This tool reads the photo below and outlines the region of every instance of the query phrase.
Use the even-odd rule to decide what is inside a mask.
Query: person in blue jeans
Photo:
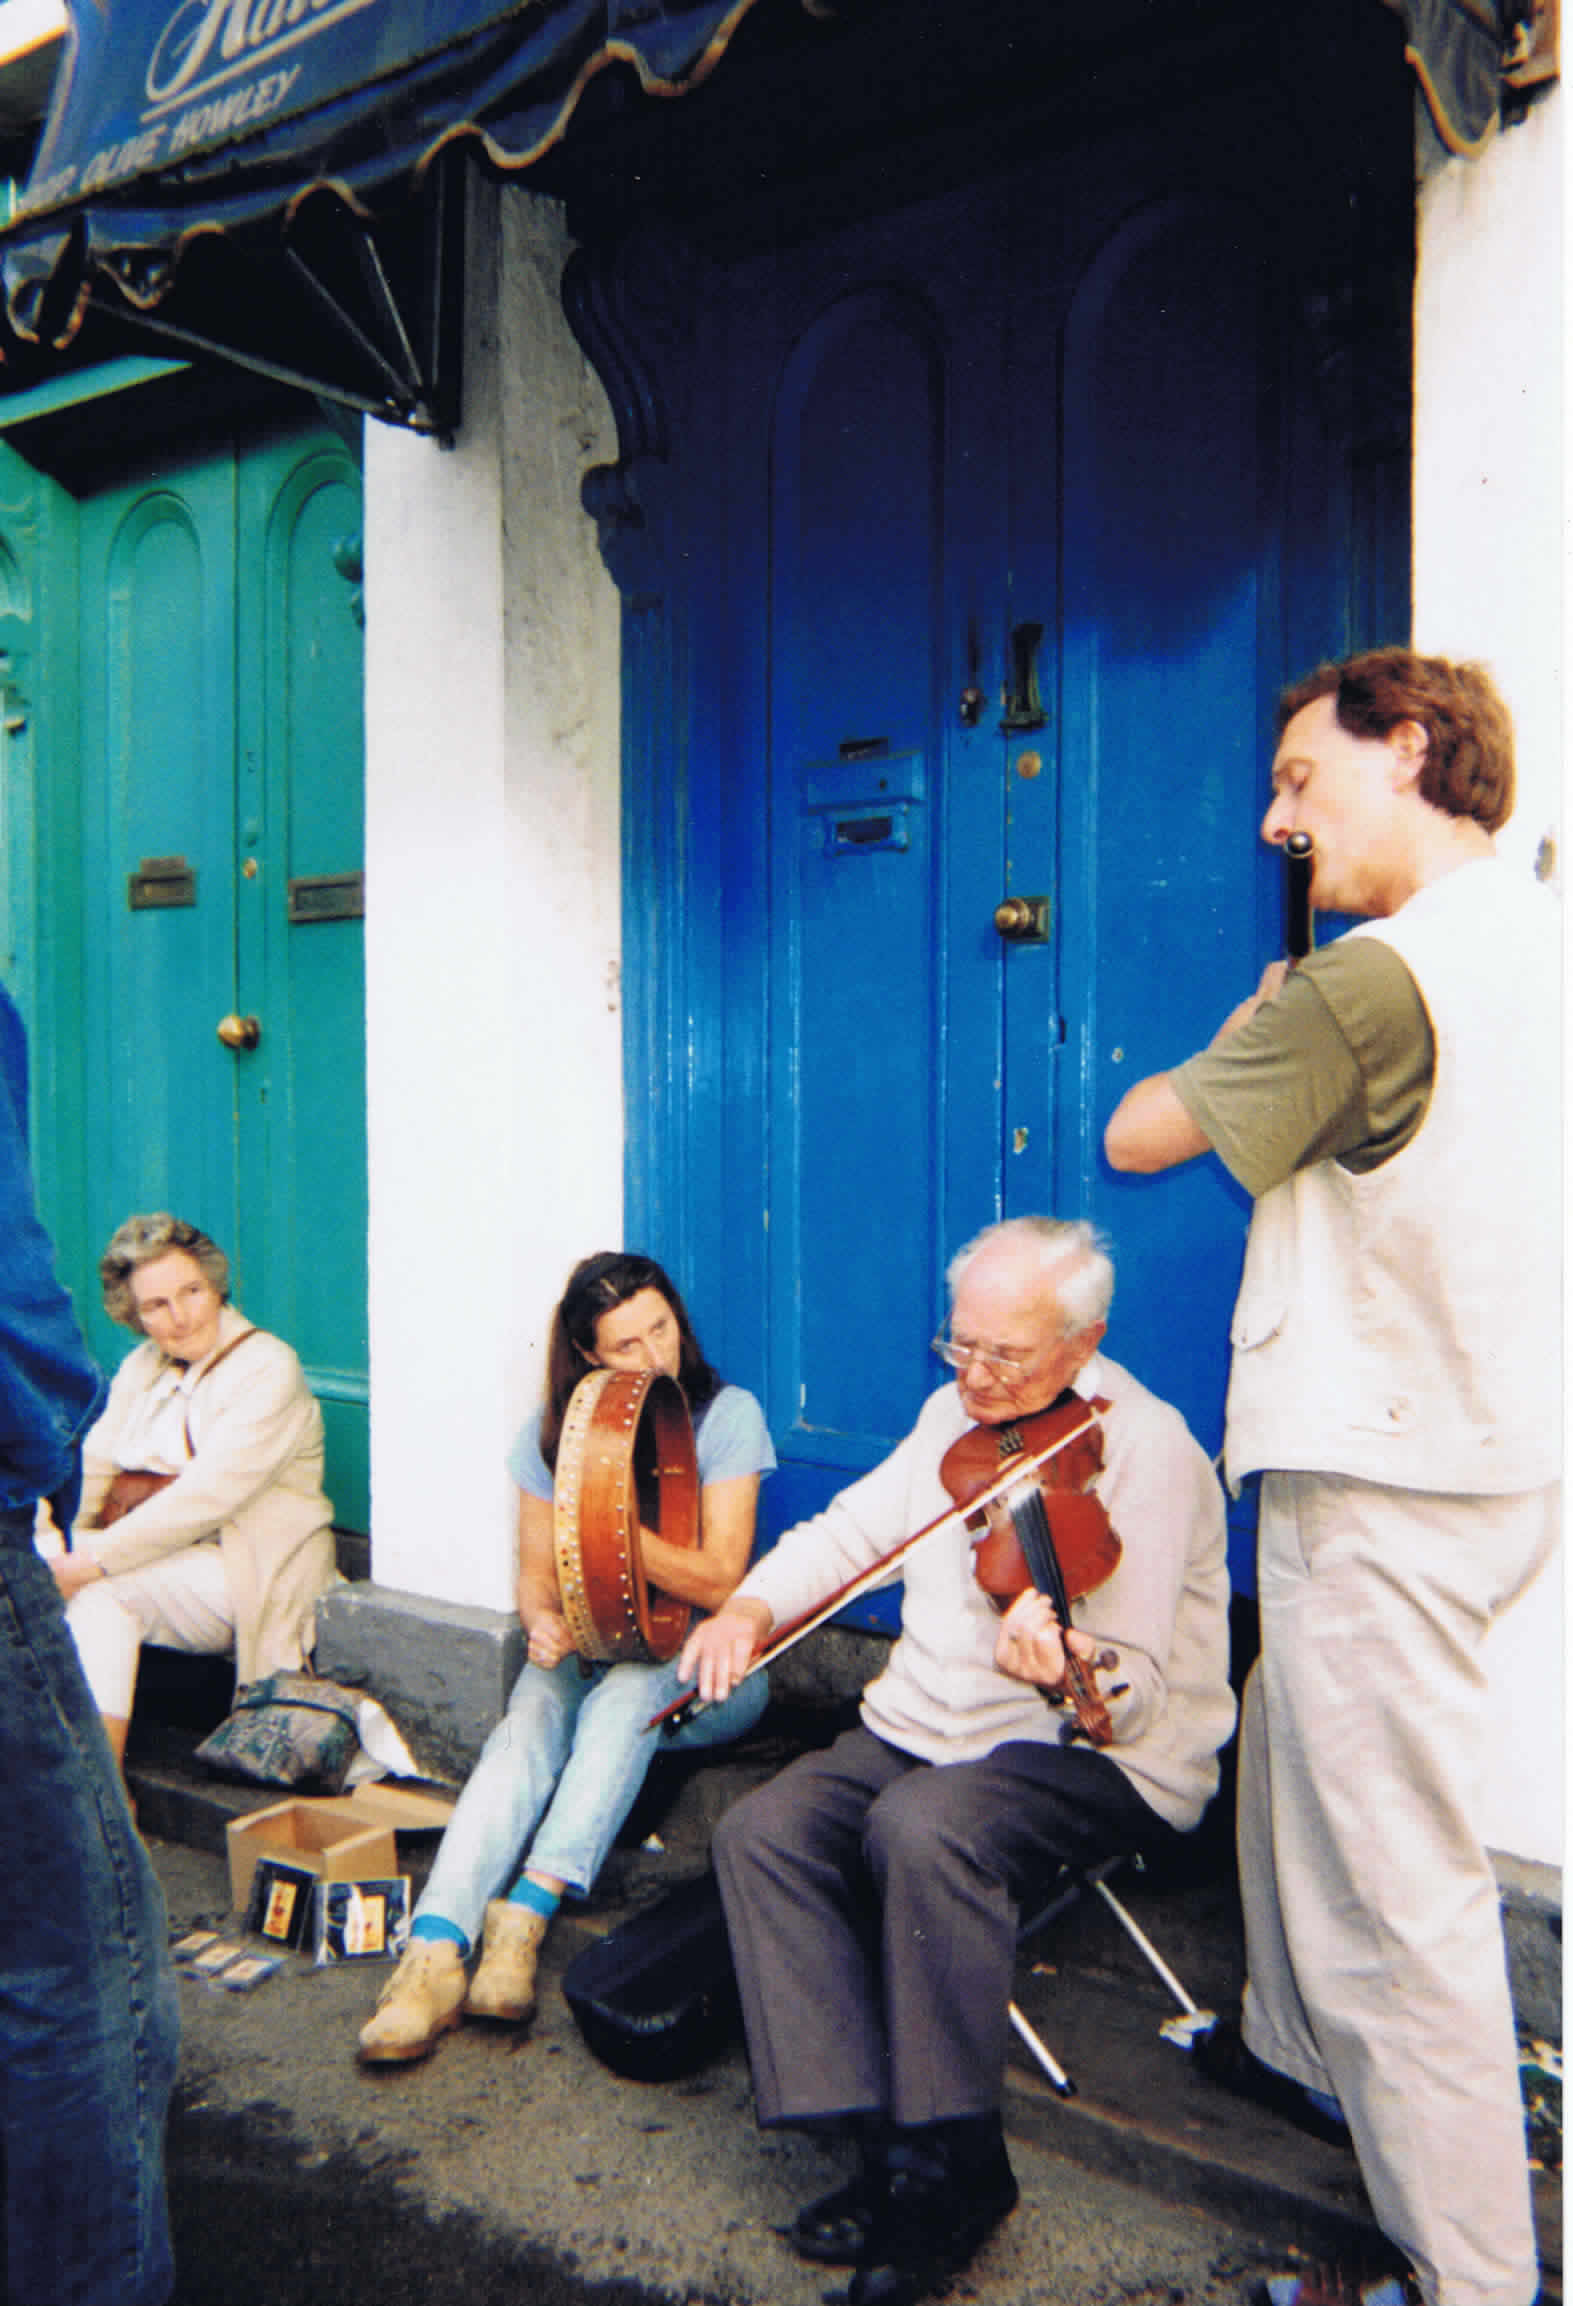
[[[0,1541],[0,1871],[9,1892],[0,1907],[0,2162],[4,2183],[4,2295],[19,2306],[161,2306],[174,2286],[164,2178],[164,2128],[178,2050],[178,2013],[163,1897],[138,1834],[64,1615],[53,1571],[33,1543],[38,1502],[49,1499],[58,1527],[70,1527],[80,1487],[80,1441],[102,1406],[105,1383],[90,1358],[35,1209],[27,1148],[27,1064],[22,1019],[0,986]]]
[[[576,1266],[551,1322],[545,1400],[524,1424],[507,1462],[520,1494],[518,1608],[528,1643],[526,1664],[457,1804],[413,1920],[410,1943],[359,2036],[359,2055],[369,2063],[404,2062],[422,2057],[465,2015],[518,2025],[534,2016],[537,1956],[562,1896],[586,1897],[637,1795],[663,1736],[651,1719],[683,1692],[674,1663],[588,1663],[577,1654],[557,1575],[553,1484],[564,1420],[573,1391],[592,1368],[661,1372],[680,1383],[693,1419],[699,1485],[699,1544],[689,1549],[643,1530],[640,1552],[647,1584],[709,1613],[726,1600],[750,1564],[760,1480],[777,1462],[762,1412],[752,1393],[723,1382],[704,1357],[679,1294],[657,1262],[635,1252],[600,1252]],[[769,1697],[763,1674],[665,1739],[667,1750],[691,1750],[733,1740],[755,1725]],[[482,1959],[470,1978],[465,1961],[484,1936]]]

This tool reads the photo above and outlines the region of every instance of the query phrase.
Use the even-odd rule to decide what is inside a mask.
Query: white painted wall
[[[469,224],[463,427],[452,450],[383,425],[367,426],[367,918],[372,1566],[377,1583],[453,1602],[512,1608],[516,1495],[504,1469],[505,1452],[542,1383],[546,1322],[573,1262],[622,1240],[618,604],[577,493],[583,469],[616,455],[611,413],[562,316],[557,287],[568,247],[553,203],[477,180]]]
[[[1491,666],[1515,715],[1519,758],[1519,806],[1499,845],[1529,863],[1547,832],[1561,840],[1567,537],[1563,488],[1564,408],[1564,97],[1559,86],[1539,102],[1524,122],[1499,135],[1479,161],[1450,160],[1421,193],[1416,304],[1414,519],[1415,644],[1428,651],[1482,659]]]
[[[1450,161],[1421,193],[1416,310],[1414,521],[1415,644],[1425,650],[1483,660],[1492,668],[1514,714],[1518,737],[1519,803],[1499,842],[1502,853],[1529,866],[1546,838],[1555,842],[1555,886],[1562,891],[1563,748],[1568,728],[1564,358],[1564,96],[1559,86],[1475,162]],[[1562,1863],[1564,1799],[1564,1621],[1560,1562],[1493,1628],[1489,1656],[1495,1736],[1488,1774],[1487,1840],[1495,1849],[1550,1865]],[[1548,1127],[1560,1120],[1548,1085]]]

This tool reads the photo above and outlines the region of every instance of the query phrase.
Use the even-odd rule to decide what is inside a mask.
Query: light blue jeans
[[[725,1702],[701,1710],[677,1732],[647,1729],[646,1723],[684,1691],[673,1660],[660,1665],[631,1662],[585,1667],[571,1656],[551,1670],[527,1664],[513,1687],[505,1714],[489,1737],[456,1805],[414,1919],[441,1919],[462,1931],[472,1947],[479,1937],[487,1903],[510,1890],[527,1863],[581,1897],[588,1893],[658,1751],[691,1752],[731,1741],[755,1726],[769,1697],[763,1671],[742,1683]]]

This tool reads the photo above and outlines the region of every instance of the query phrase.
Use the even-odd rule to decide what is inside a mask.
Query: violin
[[[1070,1394],[1048,1412],[1010,1428],[976,1428],[971,1431],[988,1437],[994,1456],[992,1474],[978,1467],[966,1502],[950,1508],[847,1581],[818,1606],[777,1631],[773,1639],[753,1657],[741,1679],[749,1678],[796,1645],[848,1604],[891,1580],[908,1554],[943,1533],[981,1521],[995,1500],[1030,1486],[1059,1456],[1079,1452],[1084,1436],[1098,1436],[1107,1401],[1085,1402]],[[692,1688],[651,1717],[644,1728],[676,1730],[705,1705]],[[1060,1419],[1021,1455],[1020,1435],[1058,1412]],[[1019,1436],[1010,1453],[1002,1458],[997,1435],[1008,1432]],[[1080,1483],[1060,1491],[1058,1511],[1080,1495]],[[1097,1439],[1095,1460],[1082,1478],[1090,1480],[1102,1463],[1101,1439]],[[964,1434],[941,1463],[946,1464],[971,1437]],[[1116,1538],[1114,1555],[1103,1575],[1108,1575],[1120,1553]],[[1067,1598],[1061,1622],[1069,1622]]]
[[[1105,1583],[1122,1558],[1122,1545],[1093,1486],[1103,1465],[1101,1415],[1110,1404],[1097,1398],[1090,1405],[1068,1390],[1046,1409],[1030,1417],[996,1426],[973,1426],[946,1453],[939,1470],[947,1492],[963,1510],[976,1502],[976,1513],[964,1513],[964,1527],[975,1531],[974,1575],[979,1586],[1001,1612],[1025,1590],[1042,1591],[1052,1603],[1063,1634],[1071,1627],[1071,1604]],[[1112,1723],[1087,1661],[1065,1644],[1066,1686],[1080,1731],[1096,1746],[1112,1743]],[[1017,1464],[1025,1478],[1012,1484],[1007,1477]]]

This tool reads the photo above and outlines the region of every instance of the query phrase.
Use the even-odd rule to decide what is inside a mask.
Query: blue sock
[[[462,1956],[467,1957],[470,1951],[470,1942],[465,1933],[454,1924],[440,1916],[418,1916],[411,1923],[410,1933],[411,1939],[431,1942],[444,1941],[456,1944]]]
[[[550,1890],[532,1880],[526,1875],[521,1875],[508,1894],[508,1902],[518,1904],[549,1919],[557,1912],[561,1901],[561,1892]]]

